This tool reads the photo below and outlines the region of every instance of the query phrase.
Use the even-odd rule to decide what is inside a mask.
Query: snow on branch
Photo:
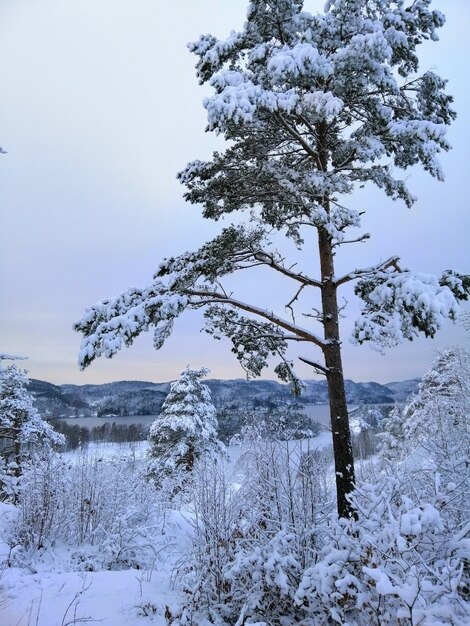
[[[87,309],[83,318],[74,324],[74,329],[84,334],[79,355],[79,365],[82,370],[96,358],[103,355],[108,358],[112,357],[124,346],[130,346],[138,335],[143,331],[147,331],[152,324],[155,328],[154,344],[157,349],[161,347],[171,332],[174,319],[188,306],[188,296],[170,291],[162,281],[156,281],[151,287],[142,289],[132,288],[121,294],[108,300],[104,300]]]
[[[337,286],[341,285],[364,276],[372,276],[378,272],[382,272],[386,270],[391,267],[395,268],[396,272],[401,272],[398,266],[399,258],[398,256],[394,256],[385,261],[384,262],[372,267],[361,269],[357,269],[341,277],[335,281]]]
[[[372,347],[381,351],[386,347],[395,346],[406,339],[411,340],[421,332],[427,337],[432,337],[447,319],[456,320],[459,311],[458,300],[467,300],[470,289],[469,278],[453,272],[446,272],[440,280],[435,276],[407,271],[399,272],[391,270],[377,273],[358,282],[355,289],[356,294],[364,301],[361,317],[355,322],[354,341],[359,344],[370,342]]]

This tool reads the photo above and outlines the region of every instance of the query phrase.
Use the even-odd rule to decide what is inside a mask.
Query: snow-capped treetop
[[[333,236],[341,238],[344,227],[351,219],[348,215],[335,224],[334,213],[324,216],[319,199],[324,194],[349,193],[356,183],[369,180],[383,188],[388,195],[412,204],[414,200],[403,181],[393,178],[389,164],[404,168],[420,162],[433,176],[443,177],[436,155],[449,147],[445,137],[445,126],[456,116],[450,107],[452,98],[444,93],[445,81],[431,71],[419,77],[416,47],[425,39],[437,39],[436,29],[444,24],[443,14],[429,9],[429,2],[350,0],[328,3],[324,14],[313,15],[302,10],[303,2],[279,1],[270,3],[250,2],[246,24],[240,33],[233,33],[224,41],[207,34],[188,46],[199,58],[197,69],[201,83],[208,82],[216,92],[204,101],[210,128],[238,143],[222,155],[216,153],[213,163],[191,162],[179,176],[189,188],[188,200],[205,204],[205,216],[216,218],[222,213],[245,207],[262,206],[263,220],[277,228],[294,227],[295,220],[325,221]],[[327,126],[328,153],[326,162],[321,163],[315,128],[320,124]],[[315,161],[292,158],[292,149],[301,148]],[[215,167],[220,172],[222,162],[227,166],[223,176],[209,176]],[[243,166],[242,175],[233,167],[236,163]],[[230,183],[236,180],[237,184],[230,194]],[[273,194],[278,200],[273,207]]]
[[[150,429],[150,439],[161,437],[164,430],[183,431],[192,437],[207,440],[217,436],[216,410],[211,401],[211,393],[209,387],[199,380],[210,372],[207,368],[196,370],[187,367],[182,371],[178,380],[172,383],[169,393],[163,404],[160,416],[152,425]]]

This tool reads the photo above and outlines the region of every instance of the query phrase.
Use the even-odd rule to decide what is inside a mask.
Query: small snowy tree
[[[396,461],[401,460],[405,452],[405,444],[404,421],[402,409],[396,405],[391,412],[389,418],[384,421],[384,428],[383,432],[377,434],[379,445],[380,456],[389,461]]]
[[[424,375],[416,397],[411,400],[404,410],[406,439],[413,445],[417,445],[425,440],[443,440],[453,436],[460,440],[469,436],[470,412],[470,354],[461,347],[447,347],[439,352],[429,372]],[[445,424],[440,421],[445,418]]]
[[[407,452],[421,458],[424,466],[430,468],[439,474],[443,483],[453,485],[454,491],[452,507],[460,521],[468,519],[470,495],[470,354],[460,347],[450,347],[440,351],[430,370],[423,378],[417,395],[405,408],[403,414],[403,427]]]
[[[448,347],[439,352],[430,370],[423,378],[416,396],[412,398],[403,409],[395,408],[389,419],[385,421],[385,431],[378,435],[381,441],[380,456],[393,465],[393,472],[397,470],[397,462],[402,462],[400,471],[412,476],[415,486],[421,483],[422,492],[428,497],[441,488],[446,492],[446,513],[453,528],[467,521],[470,510],[470,466],[468,460],[470,456],[470,354],[460,347]]]
[[[306,347],[301,359],[326,376],[329,395],[339,516],[349,517],[353,512],[347,495],[353,491],[355,479],[342,364],[338,295],[341,286],[356,280],[356,294],[363,300],[363,309],[354,331],[356,343],[371,342],[378,347],[391,346],[420,334],[433,336],[445,319],[457,317],[457,299],[467,299],[468,279],[448,270],[440,278],[403,269],[395,256],[371,267],[355,268],[341,276],[335,271],[335,255],[343,244],[369,239],[369,235],[350,231],[361,226],[361,212],[345,206],[343,197],[369,182],[410,207],[415,200],[399,174],[417,163],[439,180],[444,177],[436,155],[450,148],[445,136],[446,127],[454,118],[450,96],[445,93],[446,81],[430,70],[420,75],[417,48],[424,40],[437,40],[437,29],[444,24],[444,15],[429,8],[430,0],[328,0],[323,14],[303,12],[303,0],[250,0],[245,26],[224,40],[206,34],[189,47],[198,57],[197,74],[201,83],[208,83],[215,92],[205,100],[209,130],[224,136],[230,142],[224,152],[215,152],[211,161],[192,161],[178,177],[188,189],[186,200],[203,205],[203,217],[215,220],[239,211],[247,215],[244,225],[238,220],[197,251],[163,261],[152,284],[142,289],[130,289],[89,309],[75,327],[84,335],[79,362],[84,368],[101,354],[111,358],[123,345],[130,345],[141,332],[155,326],[154,346],[160,348],[172,331],[174,321],[184,310],[204,308],[209,332],[217,338],[227,336],[239,361],[249,374],[258,377],[272,355],[279,360],[275,372],[298,392],[301,386],[286,352],[290,343]],[[222,283],[227,274],[261,268],[287,280],[285,310],[276,310],[275,303],[242,300]],[[287,253],[277,245],[276,232],[285,236],[298,250]],[[312,266],[312,251],[316,245],[318,272]],[[310,353],[319,349],[322,362]]]
[[[3,464],[0,475],[1,489],[4,497],[12,496],[15,500],[15,487],[18,478],[22,472],[22,467],[25,461],[41,451],[48,451],[55,445],[62,445],[65,441],[64,436],[58,433],[46,422],[42,420],[32,403],[31,397],[27,391],[28,378],[25,371],[21,371],[14,364],[0,371],[0,452]]]
[[[199,380],[208,373],[207,369],[194,370],[186,367],[181,374],[179,379],[171,385],[170,391],[162,407],[161,413],[151,426],[149,434],[150,444],[148,474],[160,486],[168,479],[178,491],[193,469],[196,461],[202,457],[215,457],[223,452],[224,447],[217,437],[216,409],[211,402],[211,395],[208,387]]]
[[[387,458],[401,459],[417,450],[426,451],[427,458],[434,461],[455,458],[458,451],[466,458],[470,450],[470,354],[461,347],[448,347],[439,351],[431,368],[423,377],[417,394],[401,410],[396,406],[389,419],[385,421],[385,430],[379,436],[381,440],[381,455]]]

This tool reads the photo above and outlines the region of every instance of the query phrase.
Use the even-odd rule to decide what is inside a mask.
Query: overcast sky
[[[155,353],[149,334],[111,360],[102,359],[81,373],[76,365],[80,338],[72,329],[73,322],[80,318],[86,306],[133,286],[146,285],[162,257],[194,249],[218,231],[218,226],[201,219],[199,208],[185,204],[175,174],[194,158],[208,158],[221,141],[205,133],[205,112],[200,102],[207,92],[196,83],[193,59],[185,45],[205,31],[223,37],[242,26],[246,9],[246,0],[176,0],[170,3],[153,0],[2,0],[0,7],[0,144],[9,152],[0,159],[1,218],[0,233],[0,351],[26,355],[30,376],[55,382],[96,383],[123,379],[172,380],[185,365],[209,367],[216,378],[244,376],[227,343],[215,342],[199,331],[199,317],[196,313],[183,317],[165,348]],[[352,199],[352,204],[366,209],[365,228],[374,236],[368,244],[354,247],[338,259],[340,269],[372,264],[398,253],[404,265],[418,271],[439,273],[448,268],[469,271],[469,180],[468,151],[470,143],[468,62],[470,58],[470,2],[466,0],[436,0],[433,5],[446,13],[447,21],[438,43],[426,45],[421,56],[423,70],[432,69],[449,79],[449,92],[454,95],[458,119],[448,133],[454,150],[442,157],[447,182],[440,184],[418,170],[409,174],[409,185],[420,200],[412,210],[388,201],[378,192],[367,192]],[[383,382],[421,376],[430,365],[436,346],[469,342],[464,329],[448,324],[436,340],[419,340],[389,351],[384,358],[365,347],[356,349],[347,342],[356,309],[352,303],[351,316],[343,320],[345,373],[348,378]],[[277,288],[276,284],[244,284],[263,301]],[[306,10],[321,8],[324,2],[306,1]]]

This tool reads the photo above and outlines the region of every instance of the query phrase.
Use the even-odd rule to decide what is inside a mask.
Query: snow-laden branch
[[[360,269],[356,269],[341,277],[336,280],[335,283],[337,287],[343,284],[360,278],[366,276],[373,276],[373,275],[386,270],[391,267],[395,268],[397,272],[401,271],[398,265],[399,260],[400,260],[398,256],[394,256],[381,263],[371,267],[367,268]]]
[[[190,299],[190,306],[197,308],[211,304],[217,304],[234,307],[234,308],[245,311],[266,320],[275,325],[291,333],[300,339],[311,342],[321,348],[325,345],[323,340],[317,335],[308,330],[280,317],[273,312],[236,299],[219,292],[208,290],[189,290],[187,293]]]
[[[228,309],[235,309],[249,313],[259,319],[269,323],[269,327],[256,327],[257,341],[274,339],[283,345],[288,341],[307,341],[321,347],[325,344],[316,334],[282,318],[272,311],[241,301],[218,289],[215,282],[203,284],[199,282],[199,272],[194,272],[194,268],[170,274],[167,284],[157,279],[150,287],[142,289],[131,289],[112,299],[103,301],[88,309],[82,319],[75,324],[75,329],[84,335],[79,356],[79,365],[83,369],[99,356],[112,357],[124,346],[130,346],[137,336],[153,327],[154,331],[154,347],[160,349],[172,332],[175,319],[186,310],[204,308],[209,309],[215,305]],[[173,270],[178,263],[173,259]],[[256,322],[252,321],[252,329],[256,326]],[[235,334],[232,329],[230,337]]]
[[[436,276],[408,271],[389,271],[377,272],[358,282],[355,289],[356,294],[360,296],[364,303],[361,317],[355,322],[354,337],[355,342],[361,344],[367,341],[376,349],[382,352],[385,347],[392,347],[406,340],[411,340],[421,332],[428,337],[433,337],[446,320],[453,320],[457,319],[459,309],[458,300],[467,300],[470,289],[470,278],[453,272],[445,272],[440,280]]]

